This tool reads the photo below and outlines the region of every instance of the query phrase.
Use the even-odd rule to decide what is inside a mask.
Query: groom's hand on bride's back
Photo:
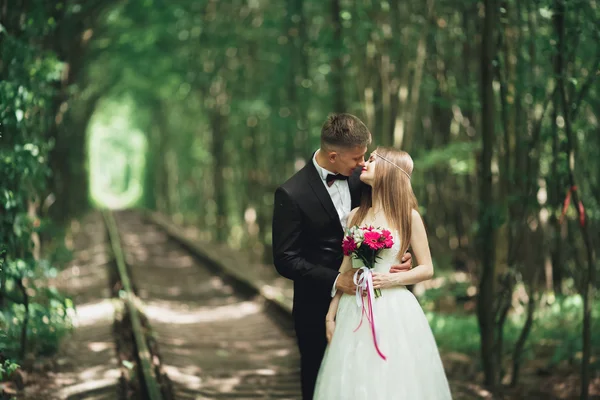
[[[401,264],[394,265],[390,268],[390,272],[392,273],[409,271],[412,267],[412,255],[408,251],[403,255],[402,259]]]
[[[336,282],[336,289],[341,291],[346,294],[355,294],[356,286],[353,281],[353,276],[355,271],[350,270],[340,274]]]
[[[353,278],[355,271],[351,269],[340,274],[336,282],[336,289],[342,291],[343,293],[353,295],[356,290],[356,286],[354,283]],[[401,264],[393,265],[390,269],[390,273],[409,271],[412,267],[412,256],[408,251],[403,255]]]

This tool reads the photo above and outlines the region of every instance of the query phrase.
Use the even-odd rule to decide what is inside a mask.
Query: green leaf
[[[554,13],[553,12],[551,9],[544,7],[542,8],[539,9],[539,10],[541,17],[547,19],[551,19]]]

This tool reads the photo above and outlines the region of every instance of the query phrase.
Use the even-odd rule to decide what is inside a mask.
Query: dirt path
[[[34,400],[73,399],[115,400],[117,396],[118,381],[120,374],[117,362],[112,330],[113,316],[114,311],[110,296],[106,264],[110,261],[105,229],[100,214],[91,214],[74,227],[72,234],[74,258],[67,268],[61,272],[55,281],[58,289],[74,299],[77,310],[74,332],[63,343],[60,350],[47,367],[50,371],[27,374],[25,391],[20,399]]]

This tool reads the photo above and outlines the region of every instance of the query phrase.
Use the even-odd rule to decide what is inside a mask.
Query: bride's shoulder
[[[411,221],[414,227],[415,224],[423,224],[423,222],[422,218],[420,214],[417,209],[412,209],[411,216]]]

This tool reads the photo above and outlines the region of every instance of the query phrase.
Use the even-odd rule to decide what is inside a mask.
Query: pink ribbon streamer
[[[361,316],[358,327],[353,331],[355,332],[362,326],[363,318],[365,314],[370,325],[375,348],[380,357],[384,360],[386,360],[386,356],[381,351],[378,345],[374,318],[373,305],[374,293],[372,277],[372,273],[370,269],[364,266],[363,266],[354,274],[353,279],[356,286],[356,295],[355,295],[357,306],[361,308]],[[367,294],[367,308],[365,305],[363,294],[365,291]]]

